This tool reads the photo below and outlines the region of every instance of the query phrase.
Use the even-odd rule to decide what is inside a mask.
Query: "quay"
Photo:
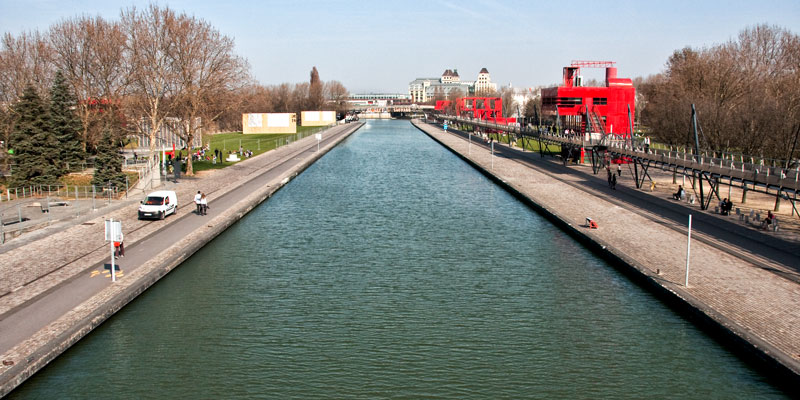
[[[351,123],[332,127],[323,132],[319,150],[316,138],[311,136],[220,170],[212,171],[201,177],[185,177],[176,185],[168,188],[177,191],[180,206],[177,214],[162,221],[139,221],[137,217],[138,202],[131,200],[125,206],[115,207],[69,226],[49,230],[47,235],[30,234],[33,240],[19,238],[9,243],[16,243],[0,253],[0,340],[0,397],[4,396],[46,365],[238,220],[363,125],[363,123]],[[110,281],[109,246],[104,240],[104,220],[109,218],[121,221],[125,238],[125,257],[118,259],[117,283]],[[207,216],[194,215],[193,195],[199,190],[208,194],[210,208]]]
[[[468,137],[466,133],[442,129],[440,125],[414,120],[416,127],[540,213],[685,316],[758,367],[793,395],[800,395],[800,254],[796,240],[782,240],[734,221],[693,208],[684,203],[652,195],[636,189],[630,176],[620,180],[615,191],[607,187],[604,177],[569,167],[534,153],[496,143],[493,150],[477,136]],[[685,285],[687,260],[687,221],[690,214],[694,216],[688,286]],[[590,229],[585,225],[588,217],[599,225],[599,229]]]

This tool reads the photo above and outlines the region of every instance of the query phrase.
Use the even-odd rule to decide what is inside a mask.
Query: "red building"
[[[563,86],[542,89],[542,111],[545,116],[558,117],[561,129],[572,129],[583,133],[587,132],[586,121],[588,117],[591,124],[591,132],[613,133],[619,135],[626,135],[630,133],[635,109],[635,89],[630,78],[617,78],[617,69],[614,62],[608,61],[573,61],[570,66],[563,69]],[[605,68],[605,86],[599,87],[584,87],[579,69],[582,68]],[[627,113],[630,106],[630,115]]]

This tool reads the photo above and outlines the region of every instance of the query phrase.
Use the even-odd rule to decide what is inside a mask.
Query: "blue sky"
[[[524,87],[553,84],[560,80],[561,68],[574,60],[616,60],[620,77],[646,76],[660,72],[672,51],[688,46],[697,47],[710,46],[734,38],[744,28],[762,23],[780,26],[800,35],[800,1],[767,0],[757,1],[629,1],[537,1],[374,0],[350,1],[240,1],[172,0],[155,3],[207,20],[221,32],[235,39],[238,53],[248,59],[253,75],[263,84],[308,81],[311,68],[316,65],[322,80],[339,80],[352,92],[407,92],[409,82],[418,77],[438,76],[447,68],[457,68],[462,80],[475,80],[481,67],[487,67],[495,83]],[[144,7],[150,2],[97,0],[0,0],[0,32],[16,34],[29,30],[46,30],[53,22],[83,14],[117,19],[121,9],[134,5]],[[602,70],[584,71],[587,78],[602,78]]]

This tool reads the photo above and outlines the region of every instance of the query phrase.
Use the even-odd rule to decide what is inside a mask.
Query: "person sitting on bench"
[[[684,198],[685,194],[685,192],[681,185],[680,184],[677,193],[675,193],[673,194],[673,198],[676,200],[680,200]]]

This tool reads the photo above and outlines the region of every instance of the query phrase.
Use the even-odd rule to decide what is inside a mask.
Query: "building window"
[[[568,106],[582,105],[582,98],[553,97],[545,97],[542,99],[543,105]]]
[[[593,104],[596,105],[607,105],[607,98],[593,98]]]

